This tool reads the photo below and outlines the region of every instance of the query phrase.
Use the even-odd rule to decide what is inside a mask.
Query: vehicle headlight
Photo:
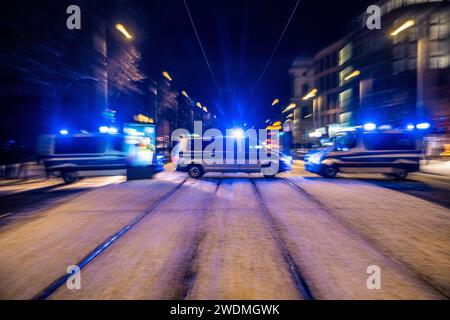
[[[159,165],[163,165],[165,161],[165,156],[161,155],[157,155],[156,160],[157,158],[157,162]]]
[[[279,158],[281,159],[280,160],[286,163],[291,164],[293,159],[291,156],[283,156]]]
[[[315,164],[320,164],[322,157],[323,156],[319,153],[314,154],[310,155],[307,158],[307,162],[309,162]]]

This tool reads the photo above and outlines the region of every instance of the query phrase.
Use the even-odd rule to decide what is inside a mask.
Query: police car
[[[419,171],[421,154],[417,139],[413,132],[392,130],[386,131],[370,131],[354,130],[337,133],[335,140],[334,146],[327,149],[308,153],[305,157],[304,167],[307,171],[318,174],[324,177],[333,178],[340,172],[345,173],[381,173],[387,176],[402,179],[406,179],[409,173]]]

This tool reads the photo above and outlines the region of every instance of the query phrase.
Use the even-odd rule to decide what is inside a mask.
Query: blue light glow
[[[64,129],[60,130],[60,132],[61,135],[66,135],[70,133],[67,131],[69,130]]]
[[[416,127],[412,124],[408,124],[406,128],[408,129],[406,130],[414,130],[415,128]]]
[[[99,127],[100,134],[101,133],[108,133],[109,129],[107,126],[103,126]]]
[[[108,128],[107,132],[110,134],[116,134],[118,133],[118,129],[114,127],[109,127],[111,128]]]
[[[244,134],[245,135],[243,130],[241,129],[234,129],[232,133],[232,136],[237,139],[241,139],[244,138]]]
[[[376,130],[377,126],[375,123],[367,123],[363,125],[364,129],[364,130],[369,131],[371,131]]]
[[[430,128],[431,127],[430,123],[420,123],[416,125],[416,128],[422,130],[426,130]]]

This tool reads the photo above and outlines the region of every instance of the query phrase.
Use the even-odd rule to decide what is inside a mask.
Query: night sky
[[[195,0],[188,1],[193,18],[218,83],[222,92],[222,108],[218,107],[219,93],[208,70],[184,6],[181,0],[155,1],[151,5],[146,1],[134,4],[146,9],[141,10],[151,17],[152,35],[146,37],[148,49],[146,57],[150,59],[152,73],[156,73],[159,68],[168,69],[176,80],[186,84],[188,92],[209,106],[228,122],[235,120],[242,123],[247,122],[260,126],[266,117],[270,115],[271,103],[274,98],[279,98],[286,104],[290,96],[290,79],[287,72],[294,58],[300,54],[312,55],[342,36],[345,24],[354,16],[364,11],[373,1],[356,0],[332,1],[302,0],[274,58],[253,96],[249,102],[249,95],[261,73],[296,3],[296,0],[272,0],[268,1],[242,0],[205,1]]]
[[[206,64],[182,0],[116,0],[119,9],[114,10],[111,23],[123,22],[134,36],[133,41],[142,53],[142,69],[152,79],[161,78],[161,71],[166,70],[173,76],[176,87],[186,90],[190,96],[202,102],[226,124],[231,124],[234,119],[237,124],[248,123],[260,127],[272,112],[271,103],[275,97],[283,101],[279,108],[288,104],[291,88],[288,69],[297,55],[313,55],[342,36],[344,27],[351,18],[364,11],[374,1],[358,0],[333,1],[301,0],[297,11],[266,73],[252,96],[250,94],[284,28],[297,0],[271,0],[267,1],[245,0],[187,0],[202,42],[221,91],[216,87]],[[18,0],[2,9],[3,23],[15,25],[24,30],[28,20],[33,20],[33,26],[26,31],[32,37],[34,28],[49,26],[60,25],[63,31],[66,17],[64,4],[82,4],[83,1]],[[99,0],[95,2],[101,14],[105,0]],[[13,54],[14,45],[10,44],[7,55]]]

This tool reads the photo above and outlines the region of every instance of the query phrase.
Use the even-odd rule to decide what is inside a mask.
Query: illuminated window
[[[339,55],[339,65],[342,65],[352,58],[353,47],[352,43],[347,44],[344,48],[340,50]]]
[[[436,57],[430,57],[430,62],[429,62],[431,70],[432,69],[444,69],[449,67],[449,61],[450,57],[447,55],[448,56]]]
[[[339,103],[341,107],[345,110],[347,110],[351,104],[352,97],[353,91],[352,89],[347,89],[349,90],[344,91],[339,94]]]
[[[340,82],[340,86],[343,86],[345,82],[345,80],[344,79],[353,72],[353,66],[349,66],[339,73]]]
[[[430,39],[432,40],[436,40],[438,39],[439,31],[438,33],[439,29],[439,25],[434,25],[430,26]]]

